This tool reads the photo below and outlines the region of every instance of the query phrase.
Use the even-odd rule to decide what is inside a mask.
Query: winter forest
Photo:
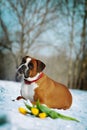
[[[46,69],[44,70],[47,75],[55,80],[55,81],[60,82],[68,86],[68,88],[87,90],[87,0],[0,0],[0,79],[3,80],[10,80],[17,81],[16,74],[16,70],[18,66],[20,63],[22,57],[26,55],[29,55],[41,60],[46,64]]]

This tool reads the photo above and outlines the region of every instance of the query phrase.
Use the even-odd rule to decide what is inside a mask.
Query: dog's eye
[[[26,63],[26,59],[24,59],[23,58],[22,63]]]
[[[34,65],[33,67],[33,63],[29,63],[28,65],[29,69],[33,69]]]

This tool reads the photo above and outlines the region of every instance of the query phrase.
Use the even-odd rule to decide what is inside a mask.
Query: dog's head
[[[23,75],[25,79],[32,78],[34,77],[41,72],[42,72],[45,67],[45,64],[41,61],[33,58],[29,56],[25,56],[22,60],[22,61],[19,67],[18,68],[17,73],[18,71],[18,73]]]

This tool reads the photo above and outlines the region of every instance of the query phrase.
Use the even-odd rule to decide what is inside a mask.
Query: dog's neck
[[[40,74],[35,77],[37,78],[32,78],[24,79],[24,83],[26,84],[30,84],[37,81],[38,80],[43,77],[43,73],[40,73]]]

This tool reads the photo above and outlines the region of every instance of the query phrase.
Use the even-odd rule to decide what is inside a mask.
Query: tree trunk
[[[76,1],[74,0],[73,5],[73,9],[71,19],[71,24],[70,37],[70,44],[69,42],[70,50],[70,54],[69,65],[68,69],[69,67],[68,72],[68,83],[67,84],[69,88],[72,88],[73,86],[73,64],[72,53],[74,41],[74,19],[75,13]]]
[[[87,40],[86,42],[87,31],[86,33],[87,29],[86,31],[87,27],[87,0],[85,0],[85,4],[84,2],[85,7],[84,11],[83,24],[82,30],[81,41],[81,47],[82,45],[81,52],[82,55],[81,56],[80,68],[78,81],[78,85],[80,89],[84,89],[84,82],[85,78],[86,68],[87,63],[85,63],[84,59],[85,61],[85,57],[87,57],[86,55],[87,47],[86,49],[86,44]]]

